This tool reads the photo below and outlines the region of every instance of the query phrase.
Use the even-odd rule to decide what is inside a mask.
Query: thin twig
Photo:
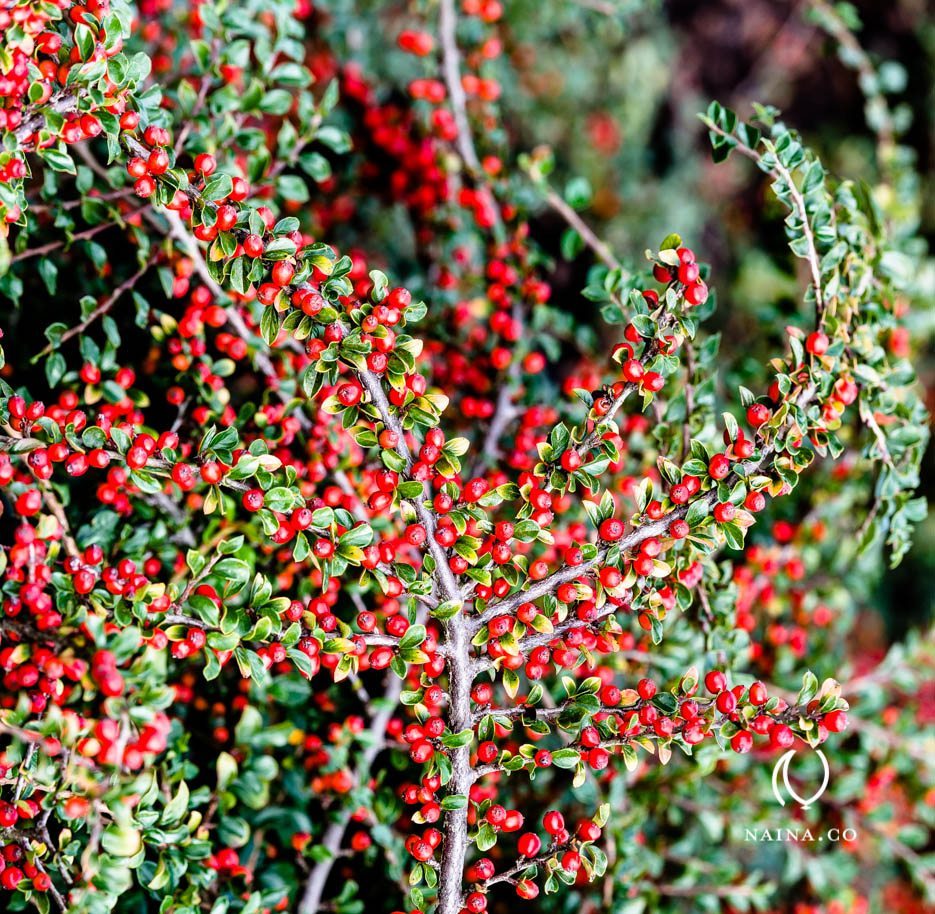
[[[565,220],[581,237],[584,242],[609,269],[622,269],[622,265],[610,249],[593,231],[570,205],[555,191],[551,188],[545,188],[544,193],[545,198],[549,205],[559,213]]]
[[[50,343],[34,357],[34,361],[48,355],[59,348],[66,342],[75,336],[82,333],[100,318],[107,314],[125,293],[134,287],[160,256],[158,250],[152,254],[138,271],[114,289],[94,311],[82,322],[63,333],[56,344]]]

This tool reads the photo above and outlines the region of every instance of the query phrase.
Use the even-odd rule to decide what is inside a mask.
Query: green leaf
[[[426,640],[426,629],[424,625],[420,624],[416,624],[410,626],[403,635],[399,642],[399,650],[406,650],[419,647]]]
[[[232,179],[229,175],[223,174],[214,174],[206,183],[202,193],[204,199],[211,202],[225,198],[230,195],[233,189]]]

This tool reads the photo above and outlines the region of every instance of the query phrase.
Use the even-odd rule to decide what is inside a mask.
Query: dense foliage
[[[809,19],[860,77],[873,165],[859,180],[831,173],[816,150],[769,105],[753,104],[749,121],[715,100],[696,123],[721,171],[747,175],[762,228],[784,236],[758,247],[727,299],[758,331],[738,342],[717,303],[718,271],[704,262],[707,243],[687,173],[671,174],[657,194],[644,82],[620,103],[624,121],[603,110],[586,116],[590,160],[555,124],[559,94],[539,87],[530,47],[597,76],[619,42],[643,47],[632,72],[666,69],[640,34],[669,35],[655,3],[502,4],[497,0],[396,4],[262,0],[174,4],[169,0],[20,0],[1,9],[0,316],[5,352],[0,379],[0,672],[0,897],[11,910],[212,912],[425,911],[478,914],[531,900],[532,910],[683,911],[916,911],[935,900],[926,826],[932,822],[930,644],[912,630],[884,656],[859,637],[886,572],[906,557],[926,506],[917,491],[928,420],[910,358],[932,289],[907,112],[890,104],[895,65],[878,66],[857,41],[854,10],[812,0]],[[601,238],[585,209],[601,210],[601,187],[574,171],[603,167],[620,153],[620,203],[643,260]],[[773,765],[790,749],[803,796],[826,755],[832,779],[820,800],[777,805]],[[595,40],[594,58],[573,53],[582,30]],[[609,237],[623,230],[603,195]]]

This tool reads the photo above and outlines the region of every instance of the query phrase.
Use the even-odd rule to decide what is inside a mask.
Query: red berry
[[[680,264],[678,268],[678,281],[687,286],[696,282],[700,275],[700,269],[696,263],[690,262]]]
[[[347,407],[355,406],[362,400],[363,391],[360,385],[356,381],[341,385],[338,390],[337,397],[342,406]]]
[[[543,824],[546,831],[553,836],[558,834],[564,830],[564,819],[561,813],[552,809],[544,815]]]
[[[207,177],[214,173],[217,167],[217,162],[213,155],[207,153],[203,153],[196,156],[194,163],[195,170]]]
[[[640,382],[644,374],[644,368],[642,364],[639,360],[631,358],[626,361],[623,366],[623,373],[626,380],[632,383]]]
[[[518,850],[521,857],[532,858],[538,854],[542,846],[541,839],[535,833],[526,833],[519,837],[518,846]]]
[[[487,909],[487,898],[483,893],[475,891],[468,894],[465,900],[465,909],[471,914],[480,914]]]
[[[670,535],[675,539],[681,539],[687,536],[690,531],[690,527],[686,521],[682,519],[676,519],[670,524],[669,531]]]
[[[770,739],[773,746],[777,748],[786,749],[790,748],[793,744],[795,739],[793,732],[787,725],[781,724],[774,724],[770,729]]]
[[[717,454],[709,460],[708,471],[712,479],[717,480],[722,480],[730,473],[730,460],[723,454]]]
[[[764,404],[754,403],[747,410],[746,414],[747,420],[752,427],[758,428],[768,422],[771,416],[771,411]]]
[[[704,303],[708,297],[708,289],[705,283],[700,279],[692,284],[687,286],[684,293],[685,301],[691,306],[698,306]]]
[[[250,234],[244,239],[243,244],[244,253],[249,257],[254,259],[259,257],[263,254],[265,247],[262,237],[256,234]]]
[[[134,191],[140,198],[148,198],[155,193],[156,185],[154,180],[150,176],[145,176],[138,179],[134,185]]]
[[[806,348],[809,353],[816,356],[822,356],[828,350],[830,343],[828,336],[824,332],[817,331],[810,334],[806,340]]]
[[[848,720],[846,712],[842,710],[834,710],[825,715],[823,722],[826,728],[831,732],[837,733],[842,732],[848,727]]]
[[[581,458],[575,450],[571,449],[566,451],[562,454],[561,461],[562,468],[567,472],[573,472],[580,468],[582,464]]]
[[[22,870],[18,867],[14,866],[9,866],[0,875],[0,884],[4,888],[11,891],[15,889],[21,881],[25,878]]]
[[[714,520],[718,523],[729,523],[736,517],[736,510],[733,504],[729,502],[716,504],[713,510]]]
[[[744,507],[749,511],[753,513],[757,513],[763,510],[766,505],[766,497],[760,492],[749,492],[744,501]]]
[[[637,686],[638,693],[642,699],[647,700],[651,699],[656,694],[657,688],[655,682],[647,678],[643,678],[639,682]]]
[[[719,693],[725,690],[727,686],[727,681],[723,672],[716,670],[712,670],[707,673],[704,680],[706,689],[713,694]]]
[[[758,681],[751,684],[749,688],[749,699],[751,703],[758,706],[766,703],[768,696],[766,686],[761,682]]]
[[[243,505],[248,511],[253,512],[259,511],[263,507],[265,498],[264,493],[261,489],[255,488],[244,493],[242,500]]]

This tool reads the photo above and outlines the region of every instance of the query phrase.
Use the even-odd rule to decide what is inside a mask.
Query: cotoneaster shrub
[[[21,3],[3,11],[4,151],[0,164],[6,365],[2,384],[3,616],[0,620],[0,839],[5,904],[72,911],[428,910],[477,913],[526,899],[546,911],[580,903],[617,911],[767,907],[775,887],[709,844],[724,839],[724,820],[757,824],[778,750],[824,744],[853,770],[851,794],[809,813],[816,828],[877,808],[848,807],[859,781],[890,801],[894,778],[878,751],[890,747],[903,776],[895,821],[912,828],[927,787],[914,744],[891,735],[911,728],[930,655],[921,645],[842,685],[843,639],[863,598],[858,546],[902,557],[925,507],[914,494],[927,432],[904,342],[913,264],[922,258],[909,220],[865,186],[834,177],[773,108],[757,106],[749,124],[715,102],[703,118],[718,162],[732,151],[758,168],[783,213],[787,243],[802,265],[802,307],[787,326],[764,331],[782,342],[762,368],[719,385],[718,336],[707,332],[716,284],[699,245],[671,234],[648,251],[645,265],[625,265],[548,183],[554,162],[545,149],[517,155],[498,116],[501,4],[440,0],[437,10],[398,15],[381,51],[398,57],[406,94],[375,85],[348,53],[352,30],[309,4]],[[578,329],[551,292],[549,267],[528,221],[541,200],[568,219],[567,256],[589,247],[594,259],[583,294],[606,322],[598,338]],[[918,842],[867,817],[867,825],[917,881],[894,884],[912,902],[931,887]],[[810,873],[812,893],[859,911],[866,896]],[[909,169],[892,130],[879,148],[883,184]],[[584,357],[557,390],[551,370],[570,338]],[[750,545],[764,511],[774,518],[769,536]],[[843,22],[818,3],[833,33]]]

